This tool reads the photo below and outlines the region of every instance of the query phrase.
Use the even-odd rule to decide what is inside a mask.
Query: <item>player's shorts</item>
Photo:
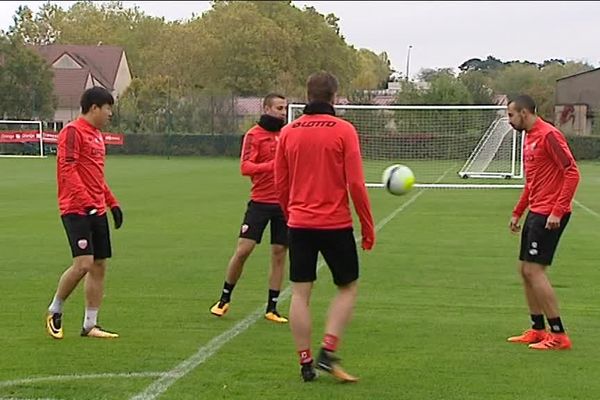
[[[321,253],[331,272],[334,283],[338,286],[344,286],[357,280],[359,276],[359,264],[356,245],[352,228],[329,230],[290,228],[290,246],[289,250],[290,262],[290,281],[295,282],[314,282],[317,277],[316,273],[318,253]]]
[[[61,217],[67,236],[73,257],[88,255],[93,255],[95,260],[111,258],[112,254],[107,214],[86,216],[75,214],[66,214]]]
[[[561,236],[570,218],[570,213],[565,214],[562,218],[558,229],[550,230],[546,229],[545,227],[548,216],[530,211],[527,215],[522,232],[520,253],[519,260],[524,261],[531,262],[546,266],[551,265],[556,250]]]
[[[257,243],[261,242],[264,231],[270,221],[271,244],[288,246],[288,230],[286,220],[279,204],[256,202],[251,199],[248,203],[247,208],[240,231],[239,237],[253,240]]]

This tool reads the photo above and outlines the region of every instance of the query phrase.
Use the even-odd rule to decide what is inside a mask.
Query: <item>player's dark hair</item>
[[[88,113],[93,105],[101,107],[107,104],[112,106],[114,103],[114,99],[111,93],[106,89],[102,87],[96,86],[86,90],[82,95],[80,100],[81,110],[83,114]]]
[[[326,102],[330,103],[333,102],[336,92],[337,94],[339,84],[335,75],[325,71],[314,73],[307,78],[307,96],[309,102],[316,101]]]
[[[536,104],[534,100],[530,96],[526,95],[520,95],[509,101],[508,105],[514,102],[514,108],[518,111],[525,109],[534,115],[536,112]]]
[[[280,99],[284,100],[286,99],[285,96],[282,95],[278,93],[273,92],[266,95],[263,100],[263,108],[269,106],[269,108],[272,104],[274,99]]]

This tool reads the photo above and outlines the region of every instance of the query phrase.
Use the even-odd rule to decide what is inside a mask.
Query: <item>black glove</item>
[[[113,216],[115,227],[115,229],[119,229],[121,226],[123,222],[123,214],[121,208],[118,206],[116,206],[111,208],[111,212]]]

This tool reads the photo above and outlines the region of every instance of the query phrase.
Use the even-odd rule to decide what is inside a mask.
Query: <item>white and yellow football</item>
[[[408,193],[412,188],[415,182],[415,176],[412,170],[407,166],[399,164],[395,164],[386,168],[382,176],[382,183],[388,192],[394,195],[402,195]]]

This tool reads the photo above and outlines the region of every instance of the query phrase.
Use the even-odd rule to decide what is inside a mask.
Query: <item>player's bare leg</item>
[[[297,351],[300,357],[301,373],[303,380],[307,382],[315,379],[317,375],[313,365],[313,361],[311,351],[311,336],[312,322],[310,312],[310,300],[313,282],[292,282],[292,293],[290,307],[290,325]]]
[[[545,315],[552,331],[545,336],[544,340],[529,345],[530,348],[539,350],[558,349],[571,349],[571,342],[564,330],[560,316],[558,301],[554,290],[547,276],[546,271],[547,267],[540,264],[529,262],[523,262],[522,275],[532,289],[533,293]]]
[[[521,343],[530,344],[539,342],[545,339],[547,335],[544,322],[544,310],[530,281],[524,261],[519,261],[519,272],[522,278],[525,296],[532,321],[532,327],[524,331],[522,334],[510,337],[506,340],[513,343]]]
[[[269,277],[269,289],[267,305],[265,316],[265,318],[271,321],[279,323],[287,323],[288,319],[285,317],[280,315],[277,310],[277,304],[283,282],[284,274],[285,262],[287,251],[287,247],[285,246],[275,244],[271,246],[271,267]]]
[[[63,304],[77,286],[82,279],[90,269],[93,264],[93,255],[76,256],[71,266],[64,271],[59,280],[57,290],[52,302],[49,307],[49,311],[46,320],[46,327],[49,334],[54,338],[59,339],[63,339],[62,314]]]
[[[231,293],[235,285],[242,275],[244,264],[256,246],[256,241],[244,238],[239,238],[236,249],[228,264],[223,291],[220,300],[215,303],[210,309],[211,313],[216,316],[223,316],[228,311],[231,298]]]
[[[99,309],[101,305],[104,293],[104,286],[106,267],[106,259],[95,260],[85,278],[85,289],[86,307],[84,321],[81,336],[104,338],[118,338],[118,334],[104,330],[97,323],[97,317]]]
[[[326,332],[317,363],[317,367],[330,373],[338,379],[345,382],[354,382],[359,379],[344,371],[340,365],[340,359],[333,354],[337,349],[338,342],[351,319],[356,301],[358,290],[358,282],[355,281],[350,284],[338,287],[338,292],[336,296],[330,304],[326,326]]]

